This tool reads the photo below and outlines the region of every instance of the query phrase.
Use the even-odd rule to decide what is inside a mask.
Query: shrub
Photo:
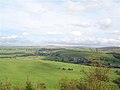
[[[120,71],[116,70],[115,73],[118,75],[120,75]]]
[[[118,78],[112,81],[117,84],[119,87],[120,89],[120,78]]]
[[[0,90],[12,90],[12,86],[11,83],[8,82],[4,83],[1,82],[0,85]]]
[[[68,68],[68,70],[74,70],[72,68]]]
[[[78,90],[91,90],[88,85],[88,84],[82,81],[83,82],[79,82],[77,86]]]
[[[101,67],[97,67],[95,68],[94,69],[94,70],[90,72],[90,76],[94,76],[92,77],[95,78],[101,81],[109,81],[108,75],[107,75],[109,71],[109,69]]]
[[[15,86],[13,85],[9,82],[3,83],[1,81],[0,86],[0,90],[47,90],[47,86],[43,83],[37,83],[36,85],[32,85],[32,82],[27,80],[26,83],[27,84],[23,87],[19,86]]]
[[[59,84],[58,89],[61,90],[92,90],[88,84],[87,82],[86,84],[86,82],[73,79],[71,79],[66,77],[62,79],[59,81]]]
[[[61,67],[57,68],[60,69],[60,68]]]
[[[64,68],[62,68],[62,70],[67,70]]]
[[[35,90],[32,85],[31,81],[26,81],[26,85],[25,90]]]
[[[78,81],[77,83],[77,80],[67,78],[67,77],[63,78],[59,81],[59,84],[58,89],[61,90],[78,90],[77,85]]]
[[[45,83],[38,83],[36,89],[39,90],[47,90],[47,85],[46,87]]]

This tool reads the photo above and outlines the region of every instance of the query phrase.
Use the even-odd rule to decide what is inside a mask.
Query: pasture
[[[78,64],[69,63],[69,59],[73,58],[71,57],[79,58],[86,58],[90,56],[91,54],[91,52],[87,49],[83,50],[79,49],[71,49],[67,50],[63,49],[49,50],[49,51],[45,49],[45,50],[42,51],[42,49],[29,49],[21,48],[17,49],[13,48],[12,49],[8,48],[10,49],[1,49],[0,52],[0,82],[10,82],[14,85],[24,86],[27,83],[25,83],[28,79],[34,84],[39,83],[37,82],[45,83],[47,87],[52,90],[56,90],[58,87],[58,82],[63,78],[67,77],[72,79],[83,80],[86,74],[90,71],[92,66],[89,66]],[[92,54],[97,55],[99,54],[99,56],[104,57],[106,58],[105,62],[110,62],[114,64],[119,64],[119,59],[115,58],[110,54],[107,54],[103,52],[101,53],[96,54],[94,51]],[[109,68],[109,74],[108,72],[109,80],[108,85],[113,85],[117,86],[112,81],[120,77],[120,76],[115,73],[116,69],[117,70],[119,69]],[[60,62],[61,58],[65,59],[63,60],[68,60],[67,63],[63,62]],[[57,57],[57,61],[55,60]],[[107,60],[109,61],[106,61]]]
[[[82,79],[84,74],[82,71],[84,71],[82,70],[88,71],[90,67],[88,66],[81,65],[75,64],[71,64],[59,62],[51,61],[41,60],[45,58],[43,57],[37,57],[32,56],[28,57],[19,57],[15,59],[8,58],[2,59],[0,61],[0,81],[4,82],[8,81],[11,82],[16,85],[24,85],[26,80],[28,79],[32,81],[34,83],[40,82],[44,82],[47,86],[53,90],[52,88],[57,88],[57,84],[60,79],[66,77],[72,78],[75,79]],[[110,77],[113,77],[110,79],[113,79],[119,77],[119,76],[114,73],[112,69],[111,72]],[[69,70],[67,69],[71,68],[74,70]],[[64,68],[67,70],[62,70],[62,68]]]
[[[80,72],[80,69],[84,68],[87,69],[87,67],[73,64],[61,63],[63,62],[46,61],[45,61],[41,59],[45,57],[19,57],[15,59],[6,58],[8,59],[1,59],[0,62],[0,81],[9,81],[15,84],[17,84],[24,85],[26,80],[27,80],[28,77],[32,82],[36,83],[34,82],[42,82],[46,83],[47,86],[52,88],[56,88],[56,84],[59,82],[57,81],[64,77],[68,77],[72,78],[79,79],[83,76],[82,75]],[[66,69],[71,68],[75,69],[72,71],[66,70],[62,70],[62,68],[66,68]],[[60,67],[61,69],[58,68]]]

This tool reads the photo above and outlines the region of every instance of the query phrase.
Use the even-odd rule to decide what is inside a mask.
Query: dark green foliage
[[[24,47],[17,48],[17,47],[8,48],[4,47],[6,48],[0,48],[0,58],[6,58],[17,59],[17,57],[21,57],[34,56],[45,56],[47,60],[57,61],[70,63],[81,64],[90,65],[91,63],[90,58],[88,58],[92,55],[91,54],[97,55],[95,54],[99,54],[100,56],[100,60],[105,61],[107,63],[109,63],[115,65],[119,65],[120,61],[119,58],[120,60],[120,53],[113,50],[115,52],[113,53],[109,53],[112,51],[109,51],[107,52],[100,49],[96,48],[96,50],[93,48],[90,49],[90,50],[86,48],[77,48],[79,49],[74,48],[70,49],[67,49],[63,48],[65,49],[57,48],[56,49],[50,48],[33,48],[35,47],[31,48],[26,47],[22,48]]]
[[[79,80],[71,79],[66,77],[61,79],[59,82],[58,86],[59,90],[119,90],[118,87],[117,87],[113,85],[108,84],[109,80],[108,76],[107,75],[107,74],[109,70],[105,68],[95,67],[97,68],[91,68],[91,70],[88,75],[87,73],[84,79],[85,80]],[[119,80],[116,80],[118,81],[114,81],[118,83]]]
[[[109,69],[101,67],[95,67],[97,68],[93,69],[94,70],[89,72],[89,73],[91,77],[92,78],[96,78],[98,80],[103,81],[107,81],[108,83],[109,80],[108,75]]]
[[[73,70],[73,68],[68,68],[68,70]]]
[[[46,83],[38,83],[37,86],[37,88],[35,89],[40,90],[47,90],[47,88],[45,84]]]
[[[32,84],[32,82],[27,80],[26,83],[26,85],[22,87],[20,86],[15,86],[8,82],[4,83],[1,82],[0,85],[0,90],[47,90],[47,86],[43,83],[38,83],[35,85]]]
[[[119,87],[120,89],[120,78],[118,78],[113,81],[113,82],[117,84]]]
[[[26,84],[25,90],[35,90],[32,85],[31,81],[27,81]]]
[[[120,75],[120,71],[118,70],[117,70],[114,72],[118,75]]]
[[[66,68],[62,68],[62,70],[66,70]]]
[[[12,90],[12,84],[10,82],[4,83],[1,82],[0,85],[0,90]]]
[[[120,53],[112,52],[111,52],[107,54],[112,54],[113,56],[114,57],[120,59]]]
[[[88,81],[88,85],[91,89],[89,90],[106,90],[106,88],[109,88],[107,84],[106,84],[109,80],[108,76],[107,73],[108,75],[108,70],[105,68],[98,67],[94,68],[91,68],[91,69],[86,77],[87,81]]]
[[[80,82],[79,82],[77,86],[78,90],[91,90],[89,86],[87,85],[88,84],[82,81]]]
[[[62,79],[59,81],[59,82],[58,86],[59,90],[78,90],[77,85],[78,85],[78,81],[73,79],[70,79],[66,77]]]
[[[66,78],[64,78],[59,81],[58,89],[61,90],[113,90],[111,89],[110,88],[106,83],[101,82],[101,81],[94,78],[95,80],[94,82],[93,78],[91,82],[87,81],[77,80]]]

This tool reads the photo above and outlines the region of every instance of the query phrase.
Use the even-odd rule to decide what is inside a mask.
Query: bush
[[[83,82],[79,82],[77,86],[78,90],[91,90],[87,83],[86,83],[82,81]]]
[[[62,68],[62,70],[67,70],[64,68]]]
[[[68,79],[67,77],[64,78],[59,81],[59,87],[58,85],[59,90],[78,90],[77,85],[78,82],[77,81],[72,79]]]
[[[119,87],[120,89],[120,78],[118,78],[113,81],[113,82],[117,84]]]
[[[11,83],[7,82],[8,83],[2,83],[1,81],[0,86],[0,90],[12,90],[12,86]]]
[[[90,74],[90,76],[88,78],[92,77],[93,79],[96,78],[98,80],[103,81],[107,81],[108,83],[109,80],[108,75],[109,69],[101,67],[97,67],[95,68],[89,72]]]
[[[38,89],[36,90],[47,90],[47,88],[45,84],[46,83],[38,83],[36,88]]]
[[[115,73],[118,75],[120,75],[120,71],[116,70]]]
[[[89,89],[88,85],[84,82],[82,81],[71,79],[70,79],[66,77],[62,79],[59,81],[59,84],[58,89],[61,90],[92,90],[90,89]]]
[[[74,70],[72,68],[68,68],[68,70]]]
[[[25,90],[35,90],[32,85],[31,81],[27,81],[26,84]]]

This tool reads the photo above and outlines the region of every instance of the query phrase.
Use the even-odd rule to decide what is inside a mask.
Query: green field
[[[84,79],[85,75],[87,75],[83,72],[84,70],[87,74],[90,71],[92,66],[81,65],[79,62],[79,64],[75,64],[71,63],[71,60],[76,60],[74,61],[81,59],[83,60],[92,56],[96,56],[104,58],[103,61],[107,62],[105,63],[110,63],[113,65],[119,65],[120,63],[120,59],[118,58],[113,57],[113,55],[111,54],[107,54],[108,51],[101,51],[98,53],[97,54],[94,48],[92,52],[88,49],[54,49],[28,48],[1,48],[0,53],[0,82],[10,82],[14,85],[25,86],[27,79],[28,79],[34,83],[32,84],[35,84],[39,82],[44,83],[45,83],[48,88],[49,86],[49,89],[54,90],[58,89],[58,83],[62,78],[66,77],[79,80]],[[120,77],[120,76],[115,73],[116,70],[118,70],[120,69],[110,68],[110,72],[108,73],[109,79],[108,85],[113,85],[117,86],[112,81]],[[68,70],[69,68],[74,69],[72,70]],[[63,70],[64,67],[67,70]],[[119,53],[118,50],[117,52]],[[112,52],[111,50],[110,52]]]
[[[43,57],[34,57],[30,56],[32,57],[19,57],[15,59],[11,59],[7,58],[3,59],[0,60],[0,81],[4,82],[9,81],[16,85],[24,85],[28,77],[30,81],[31,80],[34,83],[40,82],[44,82],[47,86],[53,90],[53,89],[57,88],[58,81],[62,78],[67,77],[77,79],[79,79],[83,78],[83,74],[84,75],[82,71],[84,69],[86,71],[90,70],[89,69],[89,66],[79,65],[75,64],[71,64],[59,62],[49,61],[43,60],[41,60],[45,58]],[[114,74],[113,70],[112,69],[109,76],[112,77],[111,80],[116,78],[120,76]],[[58,69],[59,67],[62,68],[64,68],[63,67],[67,69],[69,68],[73,68],[73,71]]]
[[[88,67],[77,65],[64,63],[51,61],[46,61],[40,60],[43,58],[41,57],[20,57],[18,58],[10,60],[12,59],[1,59],[0,62],[0,81],[5,81],[9,80],[11,82],[15,84],[19,84],[21,85],[25,84],[25,82],[27,79],[28,78],[33,82],[42,82],[46,83],[48,87],[55,88],[56,88],[56,85],[60,79],[66,76],[71,78],[75,78],[79,79],[81,77],[80,70],[81,67],[85,67],[86,70],[87,68]],[[72,68],[75,70],[71,71],[58,69],[59,67],[63,67],[67,69],[68,68]]]
[[[113,65],[119,65],[120,63],[120,59],[113,57],[113,55],[112,54],[108,54],[104,51],[99,51],[97,54],[96,52],[93,48],[94,51],[90,52],[92,51],[88,50],[84,49],[86,50],[82,49],[84,50],[78,49],[70,49],[72,50],[66,49],[68,50],[61,50],[54,53],[53,54],[52,58],[50,55],[47,59],[50,60],[63,61],[61,60],[62,58],[64,62],[68,62],[67,63],[71,62],[75,60],[75,61],[79,61],[80,58],[80,60],[87,59],[91,58],[91,56],[94,57],[95,56],[96,57],[97,55],[97,59],[98,58],[102,61],[107,64],[109,63]],[[83,63],[79,63],[81,64],[85,64],[85,62]],[[110,52],[112,52],[111,50]]]

